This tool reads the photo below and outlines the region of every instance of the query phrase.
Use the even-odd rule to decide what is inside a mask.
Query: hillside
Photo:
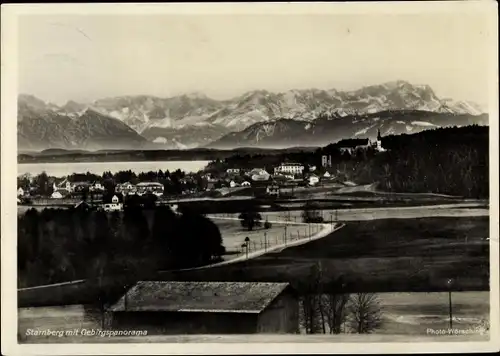
[[[147,140],[118,119],[105,116],[90,109],[86,110],[75,118],[59,113],[36,102],[20,99],[18,105],[18,150],[41,150],[49,148],[97,149],[108,148],[125,148],[141,147]]]
[[[465,126],[475,124],[488,125],[488,115],[484,114],[480,115],[444,113],[439,113],[427,111],[407,110],[400,110],[396,111],[385,111],[372,114],[339,116],[332,114],[323,114],[313,121],[302,121],[286,119],[280,119],[270,122],[255,124],[240,132],[233,132],[206,146],[213,148],[228,148],[242,145],[256,147],[278,148],[289,146],[291,141],[296,145],[325,145],[344,138],[351,138],[364,137],[375,138],[379,129],[383,135],[414,133],[438,127]]]

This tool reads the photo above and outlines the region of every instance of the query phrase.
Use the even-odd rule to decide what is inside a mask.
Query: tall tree
[[[238,219],[240,219],[241,226],[249,231],[252,231],[254,227],[258,227],[261,226],[261,222],[262,218],[261,214],[255,210],[256,209],[252,206],[246,208],[244,212],[243,212],[239,215]]]
[[[338,334],[342,332],[342,327],[347,320],[348,314],[347,307],[350,300],[350,295],[343,293],[329,293],[322,296],[322,305],[324,309],[329,330],[330,334]]]
[[[348,309],[350,316],[348,322],[350,327],[354,332],[362,334],[371,333],[382,326],[382,312],[379,300],[377,295],[373,293],[355,293],[351,298],[351,300]]]
[[[40,195],[45,196],[49,195],[53,192],[49,183],[49,178],[46,172],[44,170],[43,172],[36,176],[35,179],[35,184]]]

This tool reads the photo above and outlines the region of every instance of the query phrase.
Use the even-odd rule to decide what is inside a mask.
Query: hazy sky
[[[492,36],[483,17],[477,14],[440,13],[411,15],[364,14],[352,15],[173,15],[62,16],[32,15],[19,18],[19,91],[36,95],[45,100],[63,104],[69,99],[83,101],[110,96],[145,94],[170,97],[179,93],[201,91],[214,98],[227,98],[239,95],[248,90],[265,89],[272,91],[307,88],[346,90],[403,78],[415,84],[429,84],[439,96],[470,100],[483,104],[487,102],[489,46]]]

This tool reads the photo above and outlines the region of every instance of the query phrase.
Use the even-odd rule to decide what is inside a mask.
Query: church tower
[[[378,131],[376,143],[376,149],[379,151],[383,151],[381,139],[382,139],[380,131],[380,129],[378,129]]]

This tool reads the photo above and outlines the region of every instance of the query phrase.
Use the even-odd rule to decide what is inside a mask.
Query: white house
[[[132,190],[135,186],[129,182],[125,182],[127,183],[120,184],[116,186],[123,190]]]
[[[238,187],[239,185],[239,184],[232,180],[231,182],[230,180],[230,186],[231,188]]]
[[[125,195],[135,194],[136,192],[136,186],[130,183],[131,182],[125,182],[127,183],[119,184],[115,187],[115,192],[124,194]]]
[[[277,174],[283,173],[298,174],[302,174],[304,170],[304,165],[303,165],[299,163],[283,163],[279,166],[274,168],[274,173]]]
[[[164,191],[164,187],[163,184],[156,182],[142,182],[138,184],[137,185],[137,194],[140,195],[144,194],[148,192],[152,193],[155,195],[159,196],[163,195]]]
[[[252,180],[255,181],[264,181],[269,180],[270,176],[270,175],[266,170],[257,168],[256,169],[252,169],[249,174]]]
[[[324,178],[330,178],[331,176],[331,175],[327,170],[323,175]]]
[[[17,191],[17,196],[23,196],[24,194],[25,193],[23,188],[19,187]]]
[[[319,177],[315,175],[309,175],[307,179],[308,183],[308,184],[312,186],[317,184],[318,182],[319,184]]]
[[[247,187],[252,185],[251,184],[251,183],[247,181],[243,181],[245,182],[242,182],[241,186]]]
[[[240,173],[240,169],[238,168],[230,168],[226,170],[226,173],[229,174],[238,174]]]
[[[59,190],[57,190],[53,192],[51,196],[51,198],[55,199],[59,199],[63,198],[63,196]]]
[[[90,188],[90,190],[97,191],[104,191],[104,186],[99,182],[94,182],[94,183]]]

